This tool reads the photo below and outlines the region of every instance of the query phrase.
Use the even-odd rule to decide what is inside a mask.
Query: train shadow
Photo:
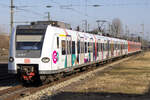
[[[10,87],[15,86],[19,84],[20,84],[15,75],[11,74],[8,73],[8,63],[0,63],[0,88],[3,87],[3,88],[6,87]]]
[[[115,93],[99,92],[89,92],[85,93],[75,92],[62,92],[57,94],[53,96],[49,96],[49,97],[44,96],[40,99],[46,98],[44,100],[146,100],[150,100],[150,91],[144,94],[131,94],[119,93]]]

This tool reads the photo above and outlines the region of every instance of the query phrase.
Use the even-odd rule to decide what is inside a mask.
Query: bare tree
[[[116,18],[112,20],[111,30],[111,34],[112,32],[113,36],[118,37],[120,37],[122,32],[123,32],[122,23],[120,19],[118,18]]]

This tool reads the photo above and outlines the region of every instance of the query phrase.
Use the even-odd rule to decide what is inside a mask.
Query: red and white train
[[[124,56],[133,53],[141,51],[141,43],[139,42],[134,42],[120,39],[103,36],[86,33],[75,31],[44,24],[45,25],[38,24],[34,24],[36,25],[21,25],[17,26],[15,30],[12,34],[10,42],[10,50],[9,65],[8,69],[9,73],[16,74],[24,81],[31,82],[37,79],[41,76],[45,76],[52,75],[68,71],[68,68],[70,72],[71,71],[78,68],[91,64],[99,63],[110,59],[114,59],[118,57]]]

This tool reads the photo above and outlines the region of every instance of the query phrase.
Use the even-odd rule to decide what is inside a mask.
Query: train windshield
[[[45,30],[43,29],[19,29],[17,30],[16,31],[16,50],[41,50],[42,48],[44,38],[45,32]]]

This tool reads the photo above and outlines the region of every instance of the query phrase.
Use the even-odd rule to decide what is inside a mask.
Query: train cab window
[[[59,37],[57,37],[57,48],[59,48]]]
[[[65,40],[63,40],[61,41],[62,45],[62,55],[66,55],[66,44]]]
[[[76,49],[75,45],[75,41],[72,41],[72,54],[75,54],[75,47]]]

